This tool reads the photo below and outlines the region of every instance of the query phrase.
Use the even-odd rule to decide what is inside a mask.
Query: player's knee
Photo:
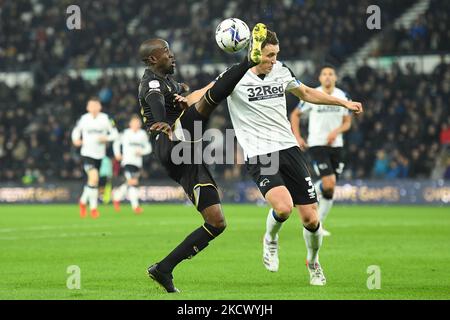
[[[219,233],[221,233],[225,230],[226,226],[226,222],[221,208],[220,205],[215,205],[208,208],[207,209],[207,213],[205,217],[205,222],[215,228],[218,229]]]
[[[213,224],[212,224],[216,229],[220,231],[221,234],[226,228],[227,226],[225,219],[222,218],[217,221],[213,222]]]
[[[99,181],[99,177],[98,172],[94,171],[90,171],[88,177],[88,184],[92,186],[98,186]]]
[[[336,178],[334,175],[330,175],[322,178],[322,189],[325,190],[331,190],[335,188],[336,184]]]
[[[311,216],[307,216],[303,217],[303,225],[307,227],[309,229],[313,229],[317,228],[320,222],[320,220],[318,216],[314,215],[309,215]]]
[[[313,229],[318,226],[320,219],[317,207],[317,203],[312,205],[305,206],[301,208],[300,209],[300,214],[304,225],[309,228],[313,228]]]
[[[216,220],[206,222],[205,225],[205,226],[208,230],[214,237],[216,237],[222,233],[223,233],[226,228],[226,222],[224,218],[223,217]]]
[[[331,200],[333,198],[334,192],[334,187],[329,188],[331,187],[326,188],[324,187],[322,191],[322,194],[323,198]]]
[[[292,211],[293,207],[293,204],[288,202],[279,202],[281,203],[277,203],[273,208],[279,217],[283,219],[287,219],[290,215]]]

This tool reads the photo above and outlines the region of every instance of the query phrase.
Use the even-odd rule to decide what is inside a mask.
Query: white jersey
[[[350,115],[350,111],[343,107],[331,105],[316,105],[302,101],[299,105],[300,110],[303,114],[309,112],[309,121],[308,130],[309,132],[307,142],[309,147],[318,146],[328,146],[327,139],[330,132],[342,125],[343,117]],[[349,100],[349,99],[345,92],[338,88],[335,88],[331,95],[344,100]],[[341,132],[336,138],[331,147],[343,147],[343,137]],[[318,86],[317,90],[324,92],[322,88]]]
[[[292,132],[290,123],[287,117],[287,109],[286,105],[285,92],[301,85],[300,84],[288,67],[277,61],[270,73],[261,78],[250,70],[248,71],[236,86],[231,94],[227,99],[230,115],[236,135],[238,141],[243,149],[245,158],[266,154],[286,149],[298,145]]]
[[[141,168],[143,164],[143,156],[151,153],[152,150],[149,141],[147,134],[144,130],[140,129],[138,131],[134,131],[130,129],[125,129],[118,139],[114,142],[113,147],[114,155],[116,156],[121,154],[122,158],[121,165],[123,166],[128,165],[132,165]],[[122,153],[120,148],[122,145]]]
[[[86,113],[80,118],[72,132],[72,141],[82,139],[81,154],[83,156],[99,160],[105,157],[107,144],[99,141],[100,136],[106,136],[109,142],[113,141],[117,138],[118,132],[113,122],[106,113],[100,113],[94,118],[90,113]]]

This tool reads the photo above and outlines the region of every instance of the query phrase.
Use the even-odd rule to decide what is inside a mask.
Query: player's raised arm
[[[194,91],[186,97],[187,101],[187,104],[189,107],[196,103],[200,101],[201,98],[205,95],[206,91],[212,87],[214,83],[213,81],[206,86],[200,89]]]
[[[361,103],[357,102],[344,100],[324,93],[317,90],[309,87],[301,83],[300,86],[295,87],[289,91],[302,100],[308,102],[315,104],[330,105],[342,106],[358,114],[359,113],[363,112],[363,108]]]

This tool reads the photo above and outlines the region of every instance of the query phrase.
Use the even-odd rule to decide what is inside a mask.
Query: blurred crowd
[[[450,125],[450,64],[443,62],[437,66],[432,74],[418,74],[414,65],[409,64],[406,70],[402,70],[396,65],[388,72],[377,72],[366,66],[360,67],[355,78],[344,78],[343,85],[355,100],[364,101],[366,106],[365,113],[355,121],[353,126],[347,137],[347,147],[349,163],[351,167],[351,177],[356,178],[364,177],[387,178],[429,178],[441,153],[445,151],[449,143],[448,133]]]
[[[32,69],[39,81],[48,79],[58,73],[61,68],[99,67],[138,64],[137,47],[141,42],[149,37],[159,36],[169,40],[181,63],[232,62],[233,57],[216,49],[213,44],[215,28],[222,19],[233,16],[240,17],[251,27],[258,22],[263,21],[280,35],[284,59],[310,58],[337,64],[359,47],[375,32],[366,28],[367,7],[373,3],[369,0],[330,0],[326,1],[308,0],[288,0],[280,1],[258,0],[191,0],[181,1],[173,0],[157,1],[135,0],[87,0],[75,1],[81,12],[81,30],[68,30],[66,20],[70,15],[66,13],[66,8],[74,3],[70,0],[0,0],[0,70]],[[415,0],[378,0],[378,4],[383,8],[382,23],[387,25]]]
[[[418,17],[411,27],[407,28],[401,25],[397,28],[390,26],[384,31],[381,46],[372,54],[377,55],[402,54],[411,54],[442,53],[450,51],[450,1],[436,0],[431,0],[428,10],[422,15]]]
[[[237,16],[251,25],[262,20],[277,32],[281,42],[280,60],[310,58],[317,66],[326,61],[338,65],[373,34],[365,25],[367,14],[366,10],[372,1],[334,0],[292,0],[274,1],[260,0],[176,1],[110,0],[76,1],[81,10],[81,30],[68,30],[66,26],[66,8],[73,3],[68,0],[0,0],[0,71],[30,71],[34,78],[34,88],[23,85],[9,87],[0,80],[0,181],[42,182],[60,179],[80,179],[84,175],[78,150],[71,145],[70,133],[78,117],[84,112],[88,96],[99,95],[106,113],[112,116],[122,131],[131,115],[138,112],[136,96],[140,75],[103,74],[97,82],[85,81],[77,70],[89,67],[139,66],[136,51],[141,40],[156,36],[165,38],[170,42],[179,64],[195,63],[199,66],[209,62],[235,62],[236,56],[226,54],[213,45],[215,27],[224,17]],[[449,94],[450,78],[450,65],[443,60],[432,74],[417,74],[414,64],[403,70],[396,66],[386,73],[373,70],[367,65],[362,66],[355,76],[341,79],[339,86],[365,105],[365,114],[355,117],[351,131],[346,134],[346,167],[344,178],[450,178],[450,159],[447,146],[450,142]],[[391,30],[383,42],[382,53],[432,51],[449,50],[448,1],[431,0],[429,11],[409,30]],[[380,0],[376,3],[382,8],[382,25],[386,27],[415,0]],[[208,73],[200,73],[195,76],[177,73],[177,80],[186,82],[194,89],[207,84],[223,69]],[[246,179],[242,166],[218,165],[213,167],[214,175],[227,179]],[[210,126],[222,130],[232,127],[226,105],[222,103],[211,119]],[[144,178],[163,178],[166,174],[151,154],[146,160]],[[307,69],[299,78],[308,85],[317,86],[315,73]],[[298,100],[288,97],[290,111]],[[67,69],[75,70],[79,74],[68,76]]]
[[[349,93],[354,100],[364,101],[365,113],[354,117],[352,128],[346,135],[345,151],[347,162],[344,178],[430,178],[438,161],[444,168],[439,177],[450,178],[448,154],[441,155],[450,142],[450,116],[449,112],[450,90],[450,64],[444,63],[437,66],[433,74],[417,74],[412,64],[405,71],[394,65],[391,71],[385,73],[373,70],[368,66],[361,67],[355,77],[344,77],[338,85]],[[86,99],[94,93],[100,97],[105,111],[114,118],[120,131],[126,128],[130,116],[139,110],[136,99],[138,76],[130,78],[124,75],[109,76],[105,75],[95,84],[85,81],[80,77],[61,76],[52,89],[41,91],[24,87],[10,88],[0,83],[0,181],[41,181],[57,179],[80,179],[83,175],[79,150],[71,146],[70,133],[78,117],[85,112]],[[247,179],[242,166],[218,165],[213,168],[214,175],[227,179]],[[213,115],[209,125],[222,131],[228,128],[232,128],[226,104],[222,103]],[[155,157],[151,154],[146,160],[144,178],[164,178],[165,174]],[[206,85],[219,71],[214,74],[199,74],[194,78],[179,78],[195,88]],[[295,107],[297,101],[289,96],[289,108]],[[16,105],[10,105],[11,101],[16,101]],[[37,104],[40,108],[30,108]],[[306,83],[315,86],[316,82]]]

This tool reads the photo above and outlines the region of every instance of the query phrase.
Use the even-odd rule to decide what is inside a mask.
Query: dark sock
[[[211,104],[217,105],[223,100],[227,98],[233,91],[235,87],[245,74],[253,65],[246,59],[239,64],[233,66],[223,73],[221,77],[217,79],[213,86],[209,89],[205,95],[206,100]]]
[[[177,246],[170,254],[158,263],[158,268],[161,272],[166,273],[171,273],[175,267],[178,264],[185,259],[189,259],[208,246],[208,243],[221,233],[221,230],[210,225],[206,223],[194,231],[186,237],[184,241]]]

